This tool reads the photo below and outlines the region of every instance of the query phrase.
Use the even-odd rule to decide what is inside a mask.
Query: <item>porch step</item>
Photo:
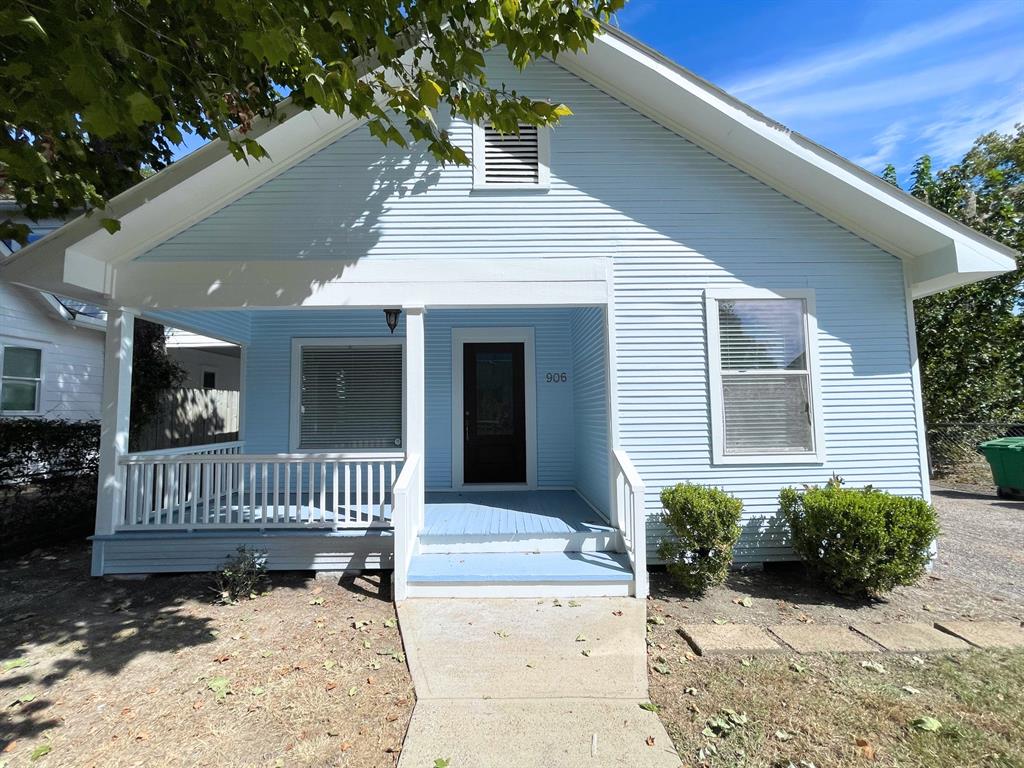
[[[542,585],[593,585],[628,584],[634,579],[627,556],[623,553],[607,552],[582,552],[536,553],[504,553],[417,554],[412,558],[408,578],[409,585]]]
[[[551,533],[438,534],[421,533],[418,539],[420,553],[427,554],[510,553],[589,552],[602,552],[622,550],[621,534],[609,526],[599,527],[595,526],[593,530]]]

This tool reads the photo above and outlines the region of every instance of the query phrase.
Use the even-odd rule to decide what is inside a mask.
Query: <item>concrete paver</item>
[[[967,643],[958,638],[940,631],[927,624],[919,623],[898,623],[896,624],[854,624],[854,629],[890,651],[899,652],[930,652],[964,650],[970,647]]]
[[[489,700],[469,699],[465,700],[430,700],[417,703],[398,764],[399,768],[430,768],[438,758],[449,760],[451,765],[475,768],[511,768],[515,766],[543,766],[547,768],[620,768],[624,766],[643,766],[647,768],[678,768],[680,761],[662,724],[655,714],[641,709],[635,701],[597,699],[569,699]]]
[[[935,622],[936,629],[954,635],[979,648],[1011,648],[1024,647],[1024,628],[1017,623],[1005,622],[978,622],[956,621]]]
[[[751,654],[771,652],[780,652],[784,650],[765,630],[757,626],[736,624],[690,624],[681,626],[681,633],[699,655],[720,654]]]
[[[777,625],[770,627],[770,631],[799,653],[806,654],[830,652],[847,653],[870,653],[879,651],[878,647],[872,644],[846,626],[830,625],[802,625]]]

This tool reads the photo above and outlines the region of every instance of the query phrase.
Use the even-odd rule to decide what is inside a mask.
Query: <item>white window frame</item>
[[[820,391],[820,375],[815,294],[813,289],[774,290],[749,288],[709,289],[705,291],[706,338],[711,418],[712,457],[714,465],[773,464],[798,464],[821,465],[826,459],[824,425]],[[725,454],[724,399],[718,302],[722,300],[761,300],[765,299],[800,299],[804,301],[804,328],[808,366],[808,395],[811,419],[813,450],[804,453]]]
[[[0,339],[0,389],[4,380],[9,378],[16,381],[33,381],[37,383],[35,407],[31,410],[0,410],[0,415],[9,416],[37,416],[42,415],[42,405],[44,382],[46,377],[47,349],[37,343],[31,343],[16,339]],[[30,379],[22,377],[6,377],[2,375],[5,350],[9,347],[25,348],[35,350],[40,353],[40,369],[38,379]]]
[[[393,336],[375,337],[297,337],[292,339],[291,360],[291,373],[289,449],[291,453],[310,454],[329,453],[333,456],[358,458],[369,455],[393,455],[397,457],[404,457],[407,443],[407,419],[405,379],[407,368],[405,337]],[[309,449],[300,448],[301,432],[301,351],[304,346],[334,346],[345,347],[378,346],[393,345],[400,346],[402,350],[402,405],[402,446],[391,449],[376,449],[336,451],[321,448]]]
[[[485,124],[473,124],[472,145],[473,190],[516,191],[547,191],[550,187],[551,128],[542,126],[537,127],[538,147],[538,181],[534,183],[488,183],[486,179]]]
[[[537,489],[537,400],[535,346],[535,332],[533,327],[457,327],[452,329],[452,467],[452,490],[472,490],[485,491]],[[485,484],[464,482],[464,347],[465,343],[522,343],[524,350],[524,390],[526,461],[526,483]]]

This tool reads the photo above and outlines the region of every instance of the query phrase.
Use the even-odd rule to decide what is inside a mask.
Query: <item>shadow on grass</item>
[[[6,617],[0,625],[0,705],[7,712],[0,725],[0,749],[16,739],[32,738],[60,724],[46,712],[54,702],[56,686],[71,676],[88,675],[117,676],[127,665],[145,654],[167,656],[215,641],[215,619],[197,609],[197,604],[211,604],[214,598],[211,574],[163,575],[137,581],[90,578],[88,545],[84,543],[67,548],[37,551],[16,560],[0,561],[0,615]],[[291,574],[273,575],[268,589],[293,587],[309,578]]]

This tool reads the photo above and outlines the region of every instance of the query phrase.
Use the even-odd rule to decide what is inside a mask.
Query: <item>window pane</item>
[[[762,300],[719,300],[718,305],[721,346],[721,362],[723,370],[754,369],[773,369],[806,370],[807,364],[804,328],[804,301],[799,299],[766,299]]]
[[[0,410],[7,411],[35,411],[38,382],[30,382],[13,380],[3,381],[0,391]]]
[[[808,377],[804,375],[725,375],[723,377],[723,393],[725,440],[725,455],[808,453],[814,450],[808,394]]]
[[[300,436],[300,448],[307,449],[352,450],[400,449],[402,436],[402,349],[398,344],[362,347],[310,346],[302,348]]]
[[[3,376],[7,376],[27,378],[40,378],[41,362],[41,351],[38,349],[8,346],[3,349]]]

